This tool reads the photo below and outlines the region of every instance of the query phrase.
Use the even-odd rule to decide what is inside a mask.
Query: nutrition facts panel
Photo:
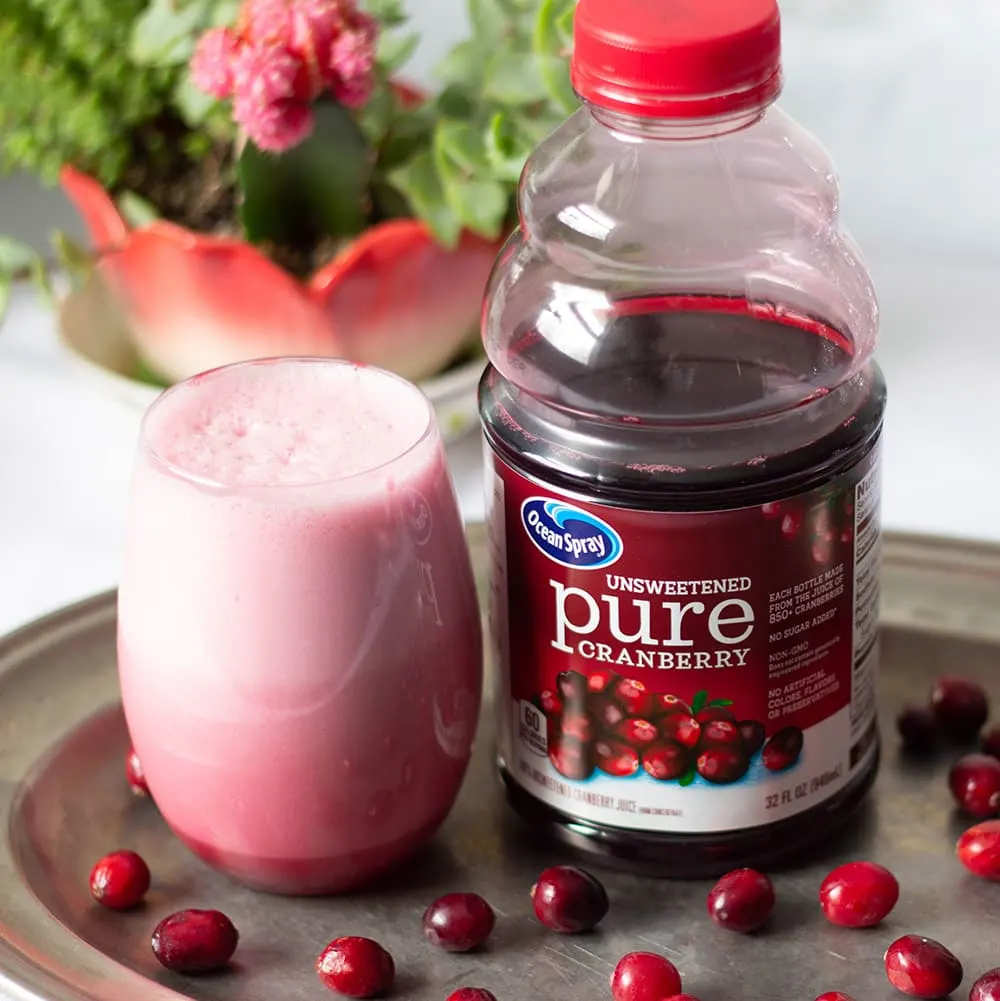
[[[880,520],[881,470],[880,455],[876,454],[871,469],[857,485],[855,491],[854,548],[853,649],[851,702],[851,716],[852,736],[856,737],[869,727],[875,716],[875,680],[878,653],[879,569],[881,534]]]

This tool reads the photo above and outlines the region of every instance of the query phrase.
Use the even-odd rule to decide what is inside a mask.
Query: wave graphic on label
[[[622,555],[623,545],[619,534],[602,520],[576,507],[554,499],[535,497],[524,501],[521,508],[522,523],[529,537],[536,547],[551,560],[563,566],[575,569],[600,569],[611,565]]]

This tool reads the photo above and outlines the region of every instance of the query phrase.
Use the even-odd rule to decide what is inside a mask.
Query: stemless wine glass
[[[416,387],[384,371],[326,359],[272,359],[227,366],[195,377],[164,392],[145,416],[133,480],[119,601],[118,662],[126,720],[154,799],[172,830],[204,861],[253,887],[292,895],[337,892],[362,884],[412,853],[439,827],[456,797],[469,757],[480,707],[482,656],[479,614],[462,524],[432,407]]]

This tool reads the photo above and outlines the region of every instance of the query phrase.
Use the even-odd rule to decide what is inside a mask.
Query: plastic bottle
[[[499,255],[484,309],[484,340],[490,363],[479,390],[487,457],[499,765],[511,804],[535,827],[608,859],[671,875],[703,875],[783,857],[827,836],[847,820],[873,782],[879,756],[875,709],[881,432],[886,386],[873,358],[878,321],[876,298],[865,265],[838,223],[838,186],[829,158],[814,138],[774,105],[781,86],[779,13],[774,0],[581,0],[576,11],[572,79],[583,106],[532,153],[519,186],[520,227]]]

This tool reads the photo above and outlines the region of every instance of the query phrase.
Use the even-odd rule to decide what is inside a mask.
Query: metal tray
[[[387,945],[397,961],[396,998],[441,1001],[458,985],[487,986],[502,1001],[604,1001],[613,964],[627,950],[659,950],[677,962],[689,990],[704,1001],[809,1001],[825,990],[841,989],[864,1001],[898,998],[883,976],[880,958],[887,944],[905,931],[925,934],[948,943],[966,965],[966,983],[999,962],[994,921],[1000,913],[1000,887],[967,876],[954,858],[953,843],[964,824],[951,810],[944,775],[950,756],[918,767],[899,759],[892,729],[893,712],[905,699],[922,699],[933,677],[947,671],[980,678],[1000,700],[1000,548],[896,537],[886,539],[884,585],[884,665],[881,684],[885,753],[875,794],[847,836],[809,865],[774,874],[779,904],[770,926],[747,938],[714,927],[705,914],[706,883],[657,881],[611,872],[601,874],[612,900],[612,909],[597,933],[565,938],[546,931],[532,917],[528,891],[540,868],[567,859],[559,850],[533,843],[509,816],[492,775],[490,714],[487,710],[468,780],[448,823],[429,848],[402,871],[367,892],[331,899],[297,900],[254,894],[209,871],[170,836],[151,802],[133,800],[123,780],[122,759],[128,741],[117,700],[114,645],[115,595],[105,594],[47,617],[0,641],[0,897],[0,998],[56,1001],[165,1001],[179,997],[249,1001],[292,1001],[330,997],[313,974],[314,957],[332,936],[368,934]],[[150,929],[168,912],[188,906],[220,907],[232,917],[242,937],[232,970],[199,980],[177,977],[159,968],[149,948]],[[892,866],[903,886],[900,904],[882,927],[867,931],[840,930],[825,923],[817,904],[818,883],[833,863],[869,857]],[[419,926],[423,909],[439,892],[470,889],[486,895],[498,913],[497,927],[486,951],[462,956],[441,953],[425,943]],[[152,864],[155,885],[143,909],[123,915],[105,911],[90,901],[86,878],[95,859],[117,847],[134,847]],[[480,527],[469,532],[477,569],[482,573],[485,549]]]

